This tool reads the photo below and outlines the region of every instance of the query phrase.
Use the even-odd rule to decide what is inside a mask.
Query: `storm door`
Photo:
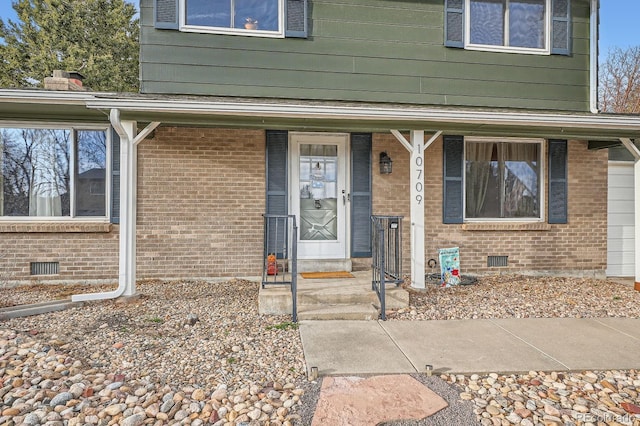
[[[306,133],[291,133],[291,200],[292,214],[296,215],[299,228],[298,259],[342,259],[346,258],[347,236],[347,158],[346,154],[348,135],[344,134]]]

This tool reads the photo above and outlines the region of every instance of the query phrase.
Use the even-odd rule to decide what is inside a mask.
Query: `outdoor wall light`
[[[380,155],[379,166],[380,164],[380,174],[391,174],[392,172],[392,161],[391,159],[386,152],[381,152]]]

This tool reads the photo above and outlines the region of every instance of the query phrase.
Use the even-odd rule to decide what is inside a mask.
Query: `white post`
[[[126,138],[121,137],[120,205],[120,230],[119,241],[120,245],[119,262],[119,279],[124,286],[123,296],[133,296],[136,292],[136,234],[137,164],[137,147],[133,141],[136,130],[136,123],[131,121],[123,121],[122,126],[127,136]]]
[[[424,181],[424,131],[412,130],[410,138],[412,148],[410,162],[410,178],[411,186],[410,199],[411,207],[410,211],[411,229],[411,240],[413,244],[411,248],[411,273],[412,287],[420,289],[425,289],[425,244]]]

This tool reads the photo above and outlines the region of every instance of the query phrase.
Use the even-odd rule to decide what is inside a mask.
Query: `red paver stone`
[[[388,375],[368,378],[352,377],[327,377],[323,379],[320,396],[311,426],[331,425],[336,426],[370,426],[386,421],[405,419],[416,420],[425,418],[448,406],[445,400],[424,385],[408,375]]]

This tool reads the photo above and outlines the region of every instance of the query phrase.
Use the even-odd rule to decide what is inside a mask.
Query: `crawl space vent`
[[[487,259],[487,266],[490,267],[504,267],[508,266],[508,256],[488,256]]]
[[[31,275],[55,275],[59,274],[59,262],[30,262],[30,271]]]

